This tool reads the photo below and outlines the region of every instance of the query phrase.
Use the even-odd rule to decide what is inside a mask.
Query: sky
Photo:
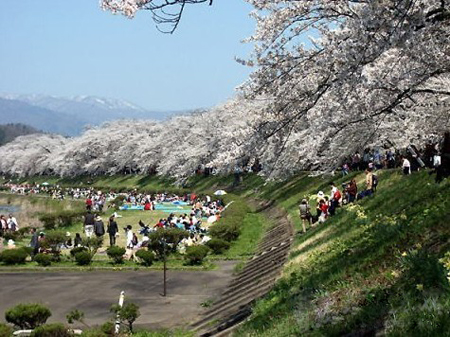
[[[0,0],[0,93],[29,94],[40,94],[66,97],[70,96],[87,95],[123,99],[154,111],[169,111],[210,107],[222,103],[234,95],[236,86],[245,81],[251,70],[235,61],[235,57],[246,58],[250,53],[253,47],[240,41],[252,34],[256,23],[248,16],[252,8],[243,0],[215,0],[212,7],[204,4],[188,6],[185,10],[180,25],[173,35],[158,32],[149,12],[141,11],[132,19],[102,11],[97,0]]]

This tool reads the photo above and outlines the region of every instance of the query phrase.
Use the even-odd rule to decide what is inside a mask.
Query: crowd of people
[[[71,233],[67,232],[67,240],[61,245],[61,249],[69,249],[83,245],[82,233],[87,238],[97,237],[103,239],[108,237],[109,245],[117,245],[117,239],[120,235],[124,235],[127,254],[148,245],[150,233],[162,228],[177,228],[187,231],[187,237],[181,241],[178,249],[182,254],[188,246],[202,244],[210,240],[208,229],[211,224],[219,220],[222,212],[226,208],[222,199],[213,200],[209,195],[199,196],[193,193],[180,195],[169,193],[143,193],[136,190],[121,192],[109,191],[105,193],[93,188],[63,188],[57,185],[53,186],[49,184],[22,184],[6,183],[5,185],[12,193],[28,195],[43,195],[62,200],[68,198],[76,200],[84,200],[86,211],[83,221],[83,232],[77,232],[73,238]],[[160,218],[155,224],[145,224],[141,219],[137,225],[131,224],[124,225],[123,233],[117,222],[118,218],[123,217],[115,211],[105,222],[101,216],[106,209],[111,207],[118,210],[118,204],[129,206],[143,206],[142,210],[151,211],[161,207],[176,207],[181,209],[168,214],[166,218]],[[45,232],[32,228],[30,245],[35,253],[46,252],[41,243],[45,238]],[[17,231],[19,227],[16,218],[11,215],[7,218],[0,215],[1,233]]]
[[[323,223],[330,217],[334,216],[337,208],[349,203],[352,203],[365,197],[373,195],[376,191],[378,183],[378,177],[374,172],[372,168],[367,168],[365,171],[365,187],[362,191],[358,192],[358,188],[356,180],[354,178],[347,182],[342,184],[342,190],[339,189],[334,182],[330,182],[330,194],[326,196],[323,191],[318,191],[316,198],[317,202],[315,215],[311,212],[311,207],[307,199],[302,200],[299,206],[299,214],[302,221],[302,227],[304,234],[306,231],[306,224],[308,223],[310,227],[314,227],[317,224]]]
[[[341,171],[343,176],[347,175],[350,171],[362,171],[368,169],[374,170],[387,169],[391,169],[401,167],[403,168],[407,166],[410,172],[413,171],[417,171],[421,168],[438,168],[441,164],[441,154],[437,144],[429,144],[424,149],[420,150],[413,145],[408,146],[406,149],[400,150],[389,148],[383,151],[381,148],[367,148],[361,153],[358,151],[344,160],[341,166]]]
[[[187,231],[188,236],[179,243],[178,251],[181,253],[185,252],[186,247],[199,244],[204,244],[211,239],[207,234],[209,225],[219,220],[221,213],[226,207],[221,199],[212,200],[210,196],[199,197],[194,194],[188,194],[181,196],[173,194],[151,194],[129,193],[124,197],[124,201],[133,204],[145,204],[150,203],[154,205],[166,203],[176,204],[180,202],[186,203],[190,209],[190,213],[170,213],[167,218],[160,218],[156,224],[146,224],[141,220],[138,222],[136,231],[131,224],[126,225],[123,229],[126,240],[127,255],[132,256],[132,252],[148,245],[149,239],[149,234],[160,229],[176,228]],[[86,200],[86,213],[83,224],[84,232],[87,238],[95,237],[102,238],[107,235],[109,239],[109,245],[115,245],[120,234],[119,226],[116,219],[121,217],[116,211],[110,216],[105,227],[104,221],[93,209],[88,201],[89,197]],[[75,238],[73,245],[75,246],[83,244]],[[75,237],[81,237],[79,232]]]
[[[418,171],[422,168],[428,168],[438,172],[441,167],[441,153],[437,144],[430,144],[424,150],[420,151],[413,145],[407,147],[404,151],[400,152],[395,150],[387,149],[383,155],[381,149],[365,149],[362,155],[357,151],[343,163],[341,167],[342,175],[346,176],[352,171],[357,171],[364,170],[366,175],[365,180],[365,187],[362,191],[358,192],[356,180],[352,179],[348,182],[342,184],[342,193],[332,181],[331,185],[331,193],[327,196],[320,190],[316,197],[317,201],[316,214],[313,216],[308,200],[304,199],[299,203],[299,214],[302,221],[302,226],[303,232],[306,232],[306,225],[315,226],[316,224],[325,222],[327,218],[334,215],[336,208],[374,194],[376,191],[378,183],[378,176],[375,172],[382,169],[401,168],[403,175],[409,175],[414,171]]]

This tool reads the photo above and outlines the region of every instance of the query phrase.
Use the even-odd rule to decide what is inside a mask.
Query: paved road
[[[4,322],[4,311],[18,303],[40,302],[48,306],[51,310],[53,315],[48,322],[66,322],[65,315],[73,309],[82,310],[85,314],[85,321],[91,325],[100,324],[108,320],[111,316],[109,309],[112,304],[117,303],[120,291],[125,290],[125,301],[130,301],[140,305],[141,317],[136,322],[136,326],[143,326],[154,329],[175,327],[182,326],[194,320],[204,309],[200,304],[210,299],[217,298],[231,280],[234,261],[220,262],[220,269],[212,271],[168,271],[168,296],[164,298],[160,294],[162,290],[162,271],[108,272],[65,272],[33,273],[29,272],[17,273],[0,273],[0,321]]]

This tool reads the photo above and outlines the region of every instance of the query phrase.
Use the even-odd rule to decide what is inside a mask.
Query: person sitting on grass
[[[82,243],[82,239],[80,233],[76,233],[75,235],[74,242],[74,247],[81,247]]]

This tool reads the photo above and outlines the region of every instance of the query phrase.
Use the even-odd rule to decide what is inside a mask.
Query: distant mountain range
[[[8,124],[4,125],[0,125],[0,145],[3,145],[15,139],[16,137],[24,135],[39,133],[41,133],[41,131],[27,125],[21,124]]]
[[[171,116],[183,112],[153,111],[149,111],[127,101],[91,96],[80,96],[68,98],[40,95],[32,95],[0,94],[0,123],[22,123],[43,131],[53,133],[57,133],[68,136],[72,136],[79,135],[83,130],[87,126],[99,125],[105,122],[114,120],[125,119],[164,120]]]

